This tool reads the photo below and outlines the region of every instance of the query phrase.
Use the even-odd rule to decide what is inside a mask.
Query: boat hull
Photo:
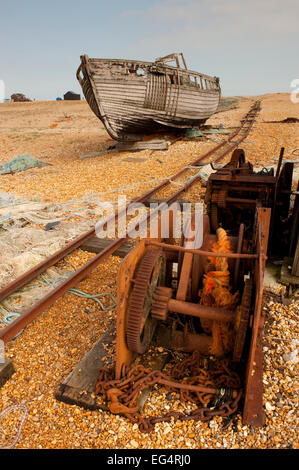
[[[112,61],[100,59],[90,59],[86,56],[82,56],[77,75],[85,97],[91,108],[96,115],[104,124],[108,132],[112,138],[120,141],[139,140],[143,135],[147,135],[162,131],[166,128],[183,128],[198,127],[203,123],[217,110],[220,99],[220,87],[215,85],[212,78],[208,77],[212,83],[208,89],[203,89],[190,81],[189,76],[171,67],[162,67],[152,70],[154,63],[138,63],[138,67],[132,68],[123,61]],[[136,73],[136,68],[144,72],[140,74]]]

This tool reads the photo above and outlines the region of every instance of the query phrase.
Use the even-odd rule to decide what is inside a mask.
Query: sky
[[[290,82],[299,76],[299,0],[99,0],[8,0],[0,0],[0,79],[5,83],[5,94],[8,99],[12,93],[20,92],[35,100],[52,100],[70,90],[82,93],[76,78],[76,72],[82,54],[100,58],[125,58],[152,61],[156,58],[175,52],[183,52],[189,69],[219,77],[223,95],[251,95],[278,92],[291,92]]]

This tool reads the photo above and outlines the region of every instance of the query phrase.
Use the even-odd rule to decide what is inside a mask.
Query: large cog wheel
[[[126,335],[127,345],[130,350],[137,353],[142,354],[149,348],[158,321],[150,315],[154,295],[156,287],[165,282],[165,258],[161,250],[151,249],[146,252],[135,272],[133,281],[133,286],[129,301],[126,328]]]

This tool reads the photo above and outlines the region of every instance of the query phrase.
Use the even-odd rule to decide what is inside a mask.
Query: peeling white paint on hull
[[[218,78],[187,70],[183,54],[173,54],[166,57],[158,59],[154,62],[149,62],[118,59],[90,59],[87,55],[81,56],[81,63],[77,72],[77,77],[82,87],[84,95],[92,110],[103,123],[112,138],[121,141],[133,141],[140,140],[143,135],[148,135],[162,130],[166,127],[175,128],[189,128],[201,126],[218,108],[221,95],[221,91]],[[176,61],[176,66],[165,65],[170,61]],[[183,61],[184,68],[180,67],[179,58]]]

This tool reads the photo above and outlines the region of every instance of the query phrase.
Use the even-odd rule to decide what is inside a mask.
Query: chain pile
[[[173,419],[185,421],[192,420],[208,421],[216,415],[226,417],[236,412],[242,393],[239,375],[228,367],[228,360],[217,360],[213,362],[213,366],[206,369],[202,367],[199,353],[195,351],[192,356],[176,364],[168,375],[158,370],[154,370],[138,365],[126,370],[124,377],[118,380],[114,378],[114,371],[105,369],[100,369],[95,388],[96,394],[103,394],[110,402],[109,408],[112,413],[125,415],[132,423],[137,423],[141,432],[148,432],[154,429],[155,424],[161,422],[169,422]],[[199,406],[189,414],[172,411],[161,417],[142,417],[139,410],[139,399],[142,391],[157,384],[162,385],[170,392],[179,391],[181,402],[189,401]]]

